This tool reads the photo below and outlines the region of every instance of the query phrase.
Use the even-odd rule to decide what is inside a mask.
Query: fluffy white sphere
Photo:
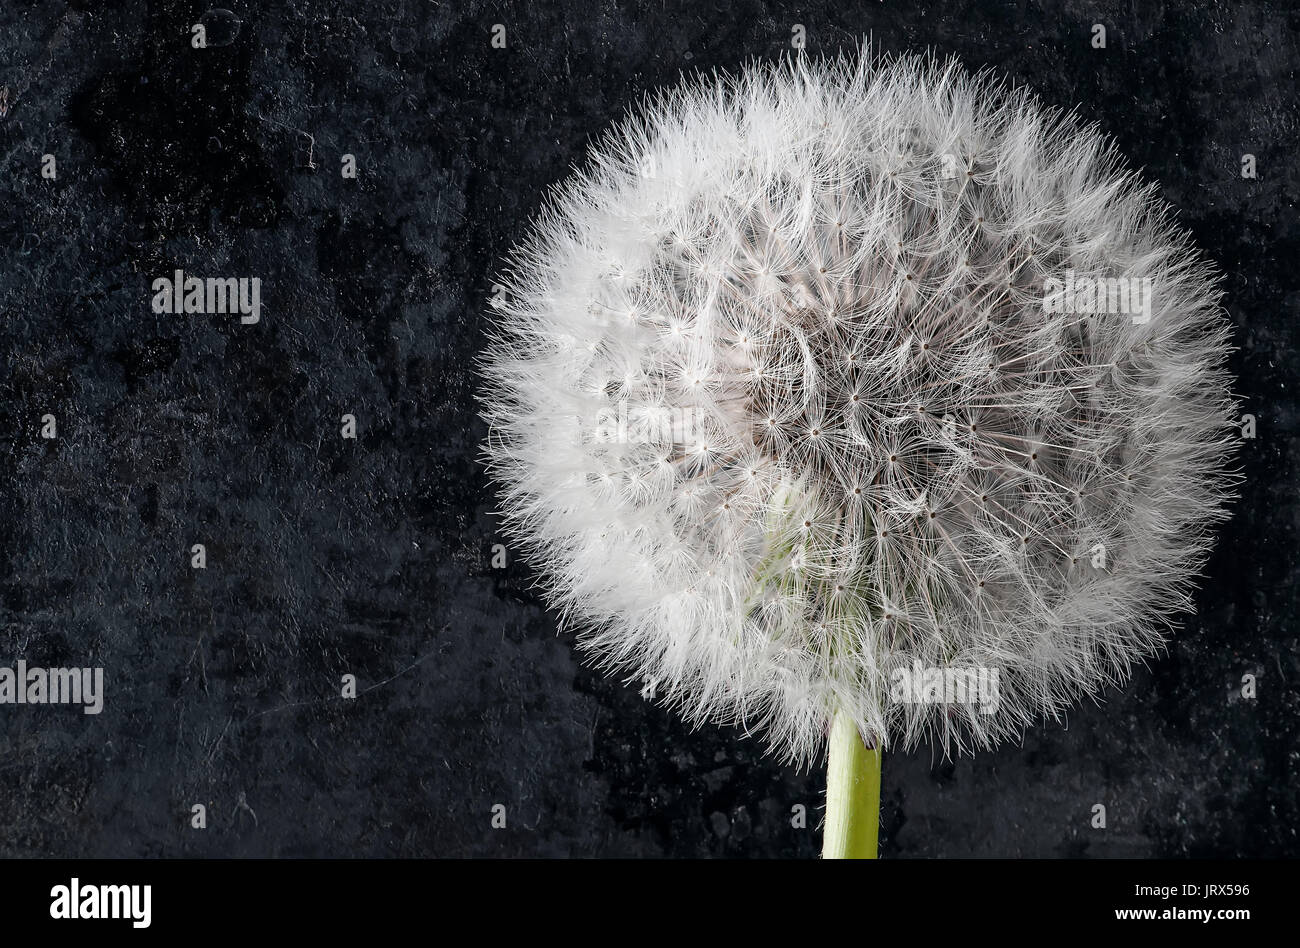
[[[592,148],[589,166],[556,192],[509,266],[484,369],[489,463],[502,486],[503,512],[567,623],[601,664],[634,678],[693,722],[726,721],[761,730],[783,758],[812,761],[838,708],[880,745],[931,740],[948,750],[989,745],[1119,679],[1162,645],[1172,614],[1191,608],[1190,591],[1230,492],[1233,403],[1224,366],[1228,335],[1212,270],[1098,131],[993,79],[923,57],[802,60],[691,82],[650,102]],[[994,675],[996,702],[903,688],[920,673],[978,669]]]

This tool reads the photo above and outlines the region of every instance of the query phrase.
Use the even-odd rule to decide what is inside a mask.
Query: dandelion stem
[[[842,710],[835,713],[830,734],[823,853],[823,858],[846,858],[869,859],[877,858],[880,792],[881,754],[879,747],[871,748],[866,747],[851,717]]]

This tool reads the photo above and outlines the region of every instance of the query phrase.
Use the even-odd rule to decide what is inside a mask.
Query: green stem
[[[877,859],[880,793],[881,753],[879,748],[866,748],[851,718],[842,711],[835,713],[830,734],[823,858],[846,858]]]

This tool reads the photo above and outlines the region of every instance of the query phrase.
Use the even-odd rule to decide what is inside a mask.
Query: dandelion
[[[988,747],[1128,676],[1134,665],[1161,648],[1175,615],[1192,608],[1191,591],[1231,492],[1232,399],[1224,363],[1230,345],[1214,271],[1100,132],[993,78],[926,56],[799,59],[694,81],[652,99],[592,147],[589,164],[554,194],[507,268],[505,299],[482,363],[488,461],[501,486],[504,520],[536,566],[548,597],[597,664],[635,680],[691,722],[727,722],[761,734],[778,757],[808,766],[830,745],[827,855],[875,849],[875,831],[831,811],[876,806],[881,749],[930,742],[953,754]],[[1088,300],[1063,300],[1065,287],[1088,286]],[[1128,286],[1142,287],[1138,306],[1124,307]]]

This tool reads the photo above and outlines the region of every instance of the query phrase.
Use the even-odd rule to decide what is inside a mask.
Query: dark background
[[[759,741],[720,727],[692,732],[627,686],[586,669],[533,594],[525,564],[490,567],[499,528],[481,465],[472,360],[482,346],[493,273],[552,185],[581,160],[589,140],[649,90],[675,84],[685,69],[729,67],[789,50],[792,24],[805,24],[810,53],[852,48],[868,32],[883,50],[934,49],[999,71],[1099,123],[1152,179],[1224,273],[1243,410],[1258,416],[1258,438],[1242,443],[1243,490],[1182,633],[1127,686],[992,753],[945,763],[927,750],[886,756],[882,848],[884,856],[1273,856],[1298,854],[1296,571],[1300,277],[1297,69],[1300,12],[1269,2],[807,2],[793,9],[747,0],[680,3],[228,2],[229,14],[197,3],[3,2],[0,24],[0,664],[104,665],[107,703],[98,717],[71,707],[0,706],[0,855],[59,856],[813,856],[824,780],[765,759]],[[179,268],[195,275],[262,277],[262,320],[152,313],[150,282]],[[191,49],[189,27],[206,23],[210,48]],[[207,830],[188,827],[193,803],[209,806]],[[191,544],[207,544],[208,569],[190,569]],[[344,673],[360,680],[355,702],[338,697]],[[57,415],[59,438],[39,438],[42,414]],[[1258,179],[1240,178],[1242,153],[1257,155]],[[1108,49],[1090,48],[1092,23],[1108,27]],[[343,413],[357,416],[358,440],[339,437]],[[356,154],[358,179],[340,177],[342,154]],[[489,827],[494,803],[507,806],[508,829]],[[1094,803],[1108,807],[1107,829],[1089,827]],[[506,25],[508,48],[490,48],[492,24]],[[809,809],[809,828],[790,827],[792,805]],[[1258,676],[1258,698],[1239,695],[1245,673]],[[40,177],[44,153],[57,157],[57,180]]]

